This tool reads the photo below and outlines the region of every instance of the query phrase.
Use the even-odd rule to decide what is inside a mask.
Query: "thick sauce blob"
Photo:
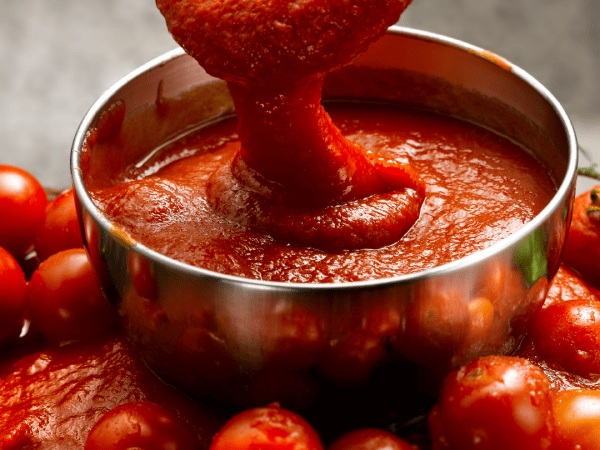
[[[236,159],[239,143],[235,119],[225,120],[185,136],[156,154],[142,166],[126,174],[127,182],[104,189],[91,189],[91,195],[102,211],[113,221],[147,246],[178,260],[214,271],[251,278],[275,281],[310,282],[342,282],[391,277],[415,272],[450,262],[487,247],[515,232],[543,209],[555,193],[555,186],[543,167],[523,149],[502,137],[469,123],[427,112],[404,109],[396,105],[341,102],[325,106],[344,137],[380,154],[387,159],[412,166],[426,183],[426,195],[418,220],[399,241],[381,248],[350,251],[322,251],[309,246],[290,245],[285,239],[279,240],[214,212],[206,193],[213,174]],[[282,209],[274,218],[289,233],[313,229],[313,225],[329,219],[310,210],[289,212]],[[344,207],[330,206],[330,216],[357,215],[368,225],[371,211],[360,202],[347,202]],[[376,207],[395,212],[398,200],[393,192],[383,205],[378,203]]]
[[[267,1],[158,0],[157,5],[165,17],[171,34],[210,74],[226,80],[236,109],[240,144],[239,150],[228,164],[216,171],[209,183],[206,197],[213,210],[222,217],[246,227],[252,227],[282,241],[329,250],[379,248],[395,242],[403,236],[417,219],[424,195],[424,184],[412,167],[345,139],[321,105],[321,90],[326,73],[356,59],[395,22],[411,1],[407,0],[362,0],[350,2],[341,0]],[[310,226],[289,228],[288,222],[313,216]],[[289,220],[281,223],[281,215]]]

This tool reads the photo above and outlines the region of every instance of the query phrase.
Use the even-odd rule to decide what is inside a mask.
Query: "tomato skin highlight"
[[[4,248],[0,247],[0,346],[6,341],[19,326],[19,322],[25,310],[26,304],[27,285],[24,273],[15,258]]]
[[[551,450],[571,450],[575,449],[600,450],[600,391],[584,389],[573,389],[553,394],[554,415],[556,422],[555,438]]]
[[[175,415],[158,404],[146,401],[123,404],[110,411],[97,422],[89,433],[84,450],[127,450],[135,448],[140,448],[146,450],[195,450],[195,438],[185,424]]]
[[[516,450],[541,449],[550,449],[553,430],[552,405],[548,380],[544,373],[526,359],[506,356],[488,356],[479,358],[447,376],[444,382],[440,397],[429,416],[429,426],[433,450],[504,450],[508,448]]]
[[[17,259],[23,257],[33,244],[36,232],[44,221],[47,199],[44,189],[36,178],[28,172],[17,167],[6,165],[0,165],[0,218],[0,246],[7,250]]]
[[[581,299],[552,304],[540,312],[532,325],[530,333],[540,353],[545,357],[558,363],[571,373],[587,378],[600,373],[600,305],[597,301],[589,299]]]
[[[327,450],[414,450],[418,448],[386,431],[377,429],[360,429],[344,434],[338,438],[331,444],[327,448]]]
[[[74,193],[71,188],[61,194],[48,204],[45,211],[45,221],[36,234],[34,243],[36,252],[41,261],[46,259],[50,256],[60,251],[72,248],[82,248],[84,246],[75,207]]]
[[[33,322],[45,336],[52,340],[77,339],[94,335],[109,328],[115,320],[115,312],[97,284],[85,249],[70,249],[56,253],[43,262],[33,274],[28,286],[27,302]]]
[[[266,407],[255,408],[243,411],[231,418],[213,438],[210,450],[324,450],[317,432],[302,417],[288,410],[281,408],[276,402]]]

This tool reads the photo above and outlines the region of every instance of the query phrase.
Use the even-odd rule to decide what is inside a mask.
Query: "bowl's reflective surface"
[[[555,178],[559,189],[549,205],[535,219],[511,237],[467,258],[416,274],[365,282],[311,285],[257,281],[228,276],[185,265],[150,250],[111,224],[95,206],[86,191],[86,179],[103,176],[107,161],[120,160],[111,169],[137,161],[163,141],[198,123],[232,111],[231,101],[223,83],[208,76],[180,50],[169,53],[134,72],[104,94],[85,117],[74,141],[71,164],[73,180],[89,253],[100,280],[119,311],[122,328],[155,372],[193,395],[211,397],[243,405],[260,404],[276,399],[300,407],[313,402],[323,382],[345,387],[366,383],[372,371],[405,371],[405,361],[439,380],[447,371],[483,354],[513,352],[523,336],[529,319],[540,309],[550,281],[557,269],[571,213],[577,154],[573,130],[562,108],[546,90],[525,73],[500,58],[460,42],[413,30],[393,29],[353,65],[329,76],[324,96],[391,100],[456,115],[493,129],[529,147]],[[93,145],[85,145],[85,134],[98,123],[99,115],[120,100],[127,110],[120,134],[132,153],[125,156],[94,153]],[[162,120],[165,99],[179,102],[177,117]],[[364,80],[357,89],[356,79]]]

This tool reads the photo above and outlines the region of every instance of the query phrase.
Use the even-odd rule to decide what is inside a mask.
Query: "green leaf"
[[[524,275],[526,284],[529,287],[533,286],[541,277],[547,277],[547,261],[545,248],[546,240],[544,228],[540,228],[519,243],[514,253],[514,265],[521,269]]]

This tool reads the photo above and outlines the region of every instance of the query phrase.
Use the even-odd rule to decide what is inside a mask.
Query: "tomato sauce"
[[[157,4],[174,39],[212,75],[226,81],[236,110],[240,143],[238,152],[227,165],[216,170],[207,184],[207,202],[217,214],[245,227],[249,226],[282,241],[327,250],[347,250],[383,247],[397,241],[417,220],[423,200],[424,182],[409,164],[387,158],[382,154],[345,139],[321,105],[321,90],[327,73],[354,60],[394,24],[411,0],[374,0],[350,2],[337,0],[291,3],[284,1],[263,2],[159,0]],[[312,219],[301,228],[297,223],[308,218]],[[310,208],[310,215],[300,210]]]
[[[44,349],[22,357],[12,364],[10,358],[4,358],[0,365],[0,448],[13,450],[40,449],[82,449],[91,428],[105,413],[118,405],[139,401],[150,401],[159,403],[181,417],[196,435],[198,448],[208,448],[211,438],[226,420],[226,416],[206,406],[191,402],[183,395],[166,385],[149,370],[125,338],[112,332],[93,339],[89,339],[65,346]]]
[[[222,273],[263,280],[301,282],[342,282],[392,277],[445,264],[485,248],[514,233],[544,208],[557,190],[547,171],[523,148],[500,135],[457,119],[387,104],[341,102],[328,104],[326,114],[319,102],[324,73],[351,61],[392,24],[410,1],[372,0],[352,3],[328,0],[323,11],[305,2],[255,2],[247,12],[240,1],[209,2],[157,0],[171,31],[209,72],[227,81],[239,115],[181,136],[114,178],[126,180],[107,187],[89,183],[89,191],[102,212],[129,234],[154,250],[186,263]],[[155,377],[125,340],[110,332],[102,336],[45,348],[12,362],[12,357],[0,365],[0,430],[10,430],[0,436],[0,448],[81,448],[95,422],[115,406],[142,400],[160,403],[186,422],[197,438],[197,448],[205,448],[223,423],[223,415],[176,392]],[[406,379],[372,383],[379,395],[357,390],[325,403],[334,409],[307,412],[323,432],[337,434],[345,428],[369,425],[398,429],[402,408],[415,408],[406,392],[386,392],[393,389],[415,391],[417,374],[408,374],[400,362],[397,369]],[[587,289],[575,276],[563,271],[557,276],[548,307]],[[220,340],[204,329],[181,340],[183,350],[219,349]],[[118,135],[125,109],[121,106],[95,136],[107,145]],[[300,391],[290,373],[276,372],[258,387],[268,390],[276,383],[285,383],[289,390]],[[213,358],[211,377],[219,381],[230,368],[225,359]],[[555,370],[528,345],[521,352],[548,371]],[[374,362],[386,356],[381,338],[368,343]],[[556,381],[579,385],[558,369]],[[529,403],[538,402],[527,385],[522,393]],[[299,316],[298,325],[310,330],[309,320]],[[280,362],[288,369],[299,361],[291,359]],[[227,425],[214,442],[227,437]],[[203,371],[212,367],[195,358]],[[398,329],[401,323],[390,321],[390,328]],[[360,346],[349,339],[350,351]],[[305,45],[315,38],[320,46]],[[209,340],[213,347],[198,345]],[[240,439],[235,430],[230,439]],[[485,310],[485,302],[474,307]]]
[[[487,247],[515,232],[543,209],[555,193],[555,185],[543,167],[523,149],[509,140],[484,129],[457,119],[387,104],[339,102],[326,104],[326,109],[345,137],[392,160],[410,164],[426,183],[425,199],[417,221],[399,241],[378,249],[360,249],[352,251],[324,251],[308,246],[292,245],[215,213],[208,203],[206,191],[212,172],[230,163],[240,146],[234,117],[182,137],[121,177],[129,181],[106,188],[90,190],[93,199],[106,216],[147,246],[180,261],[217,272],[262,280],[302,282],[342,282],[391,277],[415,272],[450,262]],[[319,218],[311,217],[311,209],[287,217],[283,214],[278,218],[290,229],[306,226]],[[382,208],[394,211],[394,205],[387,202]],[[368,224],[369,216],[365,213],[361,220]]]

